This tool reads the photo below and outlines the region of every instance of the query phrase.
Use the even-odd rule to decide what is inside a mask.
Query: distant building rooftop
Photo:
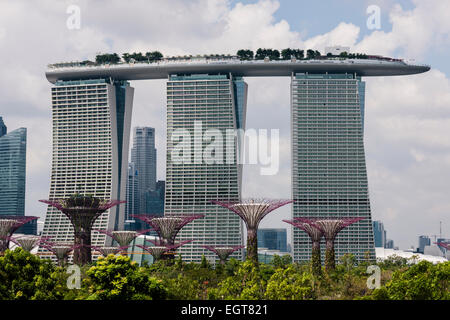
[[[448,261],[445,257],[439,256],[428,255],[417,253],[407,251],[391,249],[387,249],[379,247],[375,247],[376,252],[376,256],[377,260],[384,260],[392,256],[398,256],[404,258],[411,258],[416,255],[418,262],[424,260],[434,263],[446,262]]]

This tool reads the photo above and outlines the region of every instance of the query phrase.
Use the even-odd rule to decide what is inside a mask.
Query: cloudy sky
[[[447,0],[338,0],[307,1],[299,0],[192,0],[73,0],[69,1],[43,0],[34,1],[14,0],[0,0],[0,112],[10,132],[19,127],[28,127],[26,215],[45,216],[45,207],[36,200],[48,197],[51,162],[51,119],[50,86],[44,75],[47,64],[63,61],[93,59],[98,52],[142,52],[158,50],[167,55],[234,53],[241,48],[256,49],[260,47],[284,48],[291,47],[321,50],[330,45],[349,45],[352,51],[410,59],[431,65],[432,70],[424,74],[405,77],[367,78],[365,137],[366,157],[373,219],[383,221],[388,234],[401,249],[416,245],[419,234],[434,235],[439,233],[439,220],[444,235],[450,238],[450,61],[450,14]],[[290,197],[289,78],[248,78],[249,89],[247,128],[280,129],[280,172],[274,176],[261,176],[257,165],[246,165],[243,184],[244,196]],[[158,178],[165,179],[165,81],[151,81],[131,82],[136,89],[132,126],[154,126],[157,130]],[[290,206],[275,212],[263,221],[262,227],[287,227],[281,220],[290,217]],[[80,7],[80,29],[69,29],[67,9],[72,5]],[[369,28],[367,8],[371,5],[380,7],[380,29]]]

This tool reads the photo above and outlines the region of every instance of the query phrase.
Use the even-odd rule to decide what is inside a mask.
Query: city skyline
[[[370,80],[373,91],[368,90],[366,101],[367,119],[365,133],[367,151],[369,190],[375,218],[386,222],[386,226],[395,241],[405,247],[415,243],[418,234],[431,234],[436,232],[438,221],[442,220],[445,232],[448,225],[448,216],[444,215],[448,207],[448,203],[439,192],[447,187],[445,176],[435,175],[438,167],[440,172],[446,172],[447,156],[443,148],[446,147],[445,126],[439,126],[438,116],[444,115],[443,122],[447,113],[443,107],[448,99],[448,75],[438,70],[447,70],[445,65],[435,71],[434,63],[440,59],[432,59],[433,69],[429,75],[416,79]],[[219,7],[210,8],[213,12],[233,18],[233,14],[252,9],[259,9],[258,13],[267,18],[263,25],[272,31],[279,30],[283,44],[278,46],[278,39],[252,45],[249,39],[235,44],[240,47],[272,46],[286,47],[293,42],[297,48],[305,41],[312,43],[314,39],[319,50],[322,42],[329,44],[348,44],[352,47],[371,47],[367,44],[376,37],[393,38],[399,33],[398,29],[390,31],[389,26],[401,26],[400,21],[407,12],[411,12],[420,22],[420,12],[428,7],[411,4],[401,9],[381,6],[387,16],[389,11],[393,16],[393,22],[381,33],[368,34],[364,41],[352,32],[349,38],[334,34],[344,30],[356,32],[357,26],[361,32],[368,32],[363,24],[358,25],[350,23],[338,24],[329,27],[329,32],[324,32],[299,40],[298,32],[302,29],[289,29],[292,20],[280,20],[288,5],[267,1],[243,5],[217,3]],[[42,206],[30,202],[47,196],[43,193],[37,194],[37,180],[48,181],[49,169],[45,169],[50,155],[50,133],[47,126],[39,129],[30,121],[30,126],[11,111],[4,112],[2,116],[12,118],[11,127],[27,126],[47,143],[33,143],[32,157],[30,174],[31,186],[26,186],[31,193],[27,201],[27,215],[40,210],[38,215],[43,216]],[[287,81],[280,80],[280,85],[270,85],[271,81],[263,79],[249,79],[251,90],[249,90],[249,113],[269,112],[276,123],[286,125],[286,121],[279,121],[288,117],[285,91],[279,95],[277,91],[285,90]],[[244,195],[251,195],[263,193],[286,197],[289,193],[289,162],[284,162],[279,175],[274,180],[258,177],[257,168],[251,168],[244,173],[243,186]],[[141,93],[136,108],[137,113],[133,114],[134,122],[139,122],[141,115],[149,113],[159,119],[160,109],[164,104],[164,95],[156,93],[163,87],[163,82],[149,84],[139,84],[140,88],[148,88],[148,94]],[[42,125],[46,114],[48,124],[50,123],[48,115],[49,103],[48,86],[43,83],[42,68],[38,73],[35,68],[30,68],[32,76],[39,80],[38,87],[25,96],[25,101],[30,94],[36,95],[40,107],[34,109]],[[377,53],[404,51],[410,55],[427,62],[424,53],[410,45],[400,43],[383,48],[381,43]],[[156,48],[157,41],[144,45],[131,42],[108,45],[108,40],[101,40],[105,51],[130,51],[148,47]],[[195,52],[195,47],[188,45],[182,50],[170,46],[161,51],[176,54],[206,52],[212,51],[201,47]],[[263,119],[247,116],[254,119],[248,126],[268,128],[275,125]],[[275,103],[283,105],[286,117],[270,112]],[[403,230],[400,222],[406,214],[414,227]],[[45,61],[50,62],[65,59],[63,53],[54,52],[55,60],[46,54]],[[428,101],[426,110],[431,111],[422,122],[416,115],[423,116],[423,102]],[[214,51],[223,52],[222,47],[213,41],[206,41]],[[77,35],[70,34],[78,31],[65,31],[70,39],[78,36],[83,38],[83,26]],[[79,48],[73,59],[86,55],[89,50]],[[12,100],[6,93],[1,101],[2,108]],[[383,98],[389,96],[393,91],[396,97],[392,103]],[[0,41],[8,40],[7,36],[9,31],[1,34]],[[423,128],[421,136],[413,135],[417,128]],[[425,193],[419,190],[426,187],[436,191]],[[92,25],[89,31],[95,33],[100,30]],[[410,198],[415,198],[416,205],[408,205]],[[268,222],[281,221],[281,214]],[[150,101],[151,110],[143,105],[146,100]],[[290,208],[288,208],[282,217],[288,219]],[[289,148],[282,149],[283,155],[289,155]],[[164,178],[163,169],[158,168],[160,178]],[[164,126],[156,129],[164,136]],[[327,34],[328,39],[316,38],[322,34]],[[89,12],[86,12],[86,23],[89,27]],[[432,210],[426,214],[426,219],[420,215],[427,210]],[[269,189],[267,181],[273,181],[273,187]],[[440,99],[434,98],[429,94],[440,95]],[[428,84],[430,82],[439,84],[434,87]],[[264,92],[259,97],[254,92]],[[48,190],[48,185],[38,189]],[[393,200],[389,193],[397,195]],[[362,20],[367,17],[361,12]],[[60,10],[64,17],[64,7]],[[288,132],[284,132],[284,142]],[[40,176],[39,171],[47,171]],[[390,114],[387,108],[393,109]],[[153,95],[153,99],[146,98]]]

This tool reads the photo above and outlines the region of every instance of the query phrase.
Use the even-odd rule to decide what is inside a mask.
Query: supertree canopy
[[[19,237],[11,238],[10,240],[22,248],[26,251],[30,252],[41,243],[41,237],[39,236],[21,236]]]
[[[203,245],[203,247],[215,253],[219,258],[219,262],[222,266],[223,265],[225,264],[229,256],[234,252],[245,247],[244,245],[229,247],[217,246]]]
[[[124,249],[123,247],[103,247],[91,246],[92,248],[93,249],[99,252],[102,256],[106,257],[111,254],[115,255]]]
[[[322,232],[324,236],[326,244],[325,261],[325,271],[335,270],[335,253],[334,244],[336,237],[341,230],[354,223],[361,220],[366,219],[361,217],[350,217],[348,218],[318,218],[313,220],[306,218],[295,218],[294,220],[302,222],[308,222]]]
[[[65,266],[68,262],[70,252],[77,248],[80,245],[76,245],[72,243],[64,243],[52,242],[48,240],[43,240],[41,244],[42,247],[48,250],[54,254],[56,256],[58,263],[59,266]]]
[[[176,247],[175,240],[180,230],[186,225],[196,219],[203,218],[203,215],[192,215],[180,216],[172,215],[165,217],[147,215],[134,215],[132,216],[143,221],[150,225],[153,229],[158,235],[160,241],[152,242],[157,246],[163,246],[169,249],[163,254],[162,258],[173,258],[175,254]],[[191,241],[193,240],[188,240],[183,242],[180,246]]]
[[[283,220],[283,221],[292,225],[297,228],[301,229],[307,233],[311,240],[312,244],[311,263],[312,273],[316,275],[321,275],[321,260],[320,241],[323,236],[323,232],[319,229],[313,226],[313,222],[318,219],[313,218],[303,222],[299,221]]]
[[[435,242],[436,245],[437,243],[437,245],[442,247],[443,248],[447,250],[450,250],[450,243],[440,242]]]
[[[154,263],[155,262],[160,259],[163,254],[168,250],[170,250],[165,246],[150,246],[140,245],[136,245],[136,246],[141,248],[148,252],[152,255],[153,259]]]
[[[218,201],[214,200],[212,202],[228,209],[237,214],[244,222],[247,228],[247,258],[257,264],[258,260],[257,231],[259,224],[264,217],[275,209],[292,202],[292,200],[248,199],[247,200],[232,202]]]
[[[14,232],[15,232],[22,226],[30,221],[38,219],[38,217],[30,216],[19,216],[5,215],[0,217],[0,256],[9,248],[9,244],[12,236]]]
[[[122,231],[106,230],[102,230],[96,229],[93,231],[96,231],[109,236],[119,244],[120,250],[122,255],[126,255],[126,250],[131,242],[137,237],[141,234],[145,233],[149,230],[137,231]]]
[[[139,215],[134,215],[132,216],[143,221],[150,225],[154,231],[158,234],[161,242],[167,245],[172,245],[175,241],[176,237],[181,229],[186,225],[196,219],[203,218],[203,215],[194,215],[180,216],[172,215],[165,217],[155,216],[143,214]]]
[[[42,202],[55,207],[68,217],[74,229],[74,244],[77,246],[74,250],[73,259],[74,263],[80,265],[86,264],[92,262],[91,241],[91,233],[94,222],[100,215],[109,209],[121,203],[125,203],[125,201],[115,200],[105,200],[88,195],[75,194],[68,198],[49,200],[38,200]]]

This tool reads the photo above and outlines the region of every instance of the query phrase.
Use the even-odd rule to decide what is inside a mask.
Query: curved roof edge
[[[419,74],[430,70],[430,66],[409,64],[402,62],[393,62],[365,59],[350,59],[346,60],[311,60],[289,61],[243,61],[198,63],[194,62],[184,63],[143,63],[76,67],[49,68],[46,72],[46,76],[49,82],[54,83],[59,80],[73,80],[103,78],[112,78],[118,80],[166,79],[173,74],[226,74],[231,73],[236,76],[255,77],[290,76],[294,73],[346,73],[355,73],[361,76],[390,76]]]

